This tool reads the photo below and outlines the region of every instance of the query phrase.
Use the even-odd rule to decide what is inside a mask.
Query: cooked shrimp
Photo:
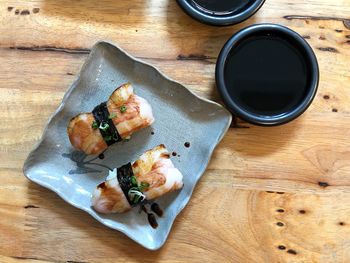
[[[95,210],[101,213],[121,213],[131,209],[131,207],[120,186],[118,180],[116,176],[116,168],[112,173],[111,171],[107,181],[100,184],[96,189],[93,195],[92,204]]]
[[[161,196],[169,192],[174,191],[180,189],[183,185],[182,181],[183,177],[180,171],[175,167],[170,159],[170,155],[165,146],[162,144],[146,152],[132,165],[134,175],[136,176],[138,182],[143,182],[149,184],[149,187],[143,192],[148,200],[151,200]]]
[[[122,139],[128,138],[130,136],[135,132],[152,124],[154,120],[150,104],[144,99],[134,94],[132,85],[128,83],[121,86],[114,91],[107,102],[108,111],[112,117],[112,121]],[[98,154],[106,150],[108,146],[101,134],[99,129],[94,129],[93,124],[95,120],[92,113],[82,113],[70,120],[67,129],[68,135],[71,143],[75,148],[85,152],[87,154]]]
[[[132,166],[132,172],[136,179],[138,185],[148,185],[142,193],[146,200],[151,200],[159,197],[165,194],[183,188],[183,177],[180,171],[174,167],[169,154],[164,145],[160,145],[144,153]],[[107,181],[99,185],[93,194],[92,203],[96,211],[103,213],[123,213],[131,208],[127,198],[119,185],[116,169],[107,177]]]

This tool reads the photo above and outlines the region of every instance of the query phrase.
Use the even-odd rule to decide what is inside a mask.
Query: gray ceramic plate
[[[35,149],[31,152],[24,165],[24,174],[31,180],[55,192],[70,204],[85,211],[105,225],[122,232],[132,239],[146,248],[154,250],[160,248],[165,242],[175,218],[188,202],[197,182],[205,170],[214,149],[227,130],[231,122],[231,114],[220,105],[198,97],[182,85],[166,77],[155,68],[135,59],[110,43],[100,42],[94,46],[79,75],[64,97],[62,103],[49,121],[42,137]],[[92,209],[90,201],[91,195],[96,186],[105,179],[108,173],[108,167],[118,167],[130,161],[134,161],[145,151],[161,143],[165,144],[170,152],[174,151],[179,155],[172,158],[173,164],[184,174],[184,188],[180,191],[164,196],[157,201],[164,210],[164,216],[158,220],[159,225],[158,229],[152,229],[149,225],[145,214],[139,214],[137,207],[128,213],[108,215],[99,214]],[[105,153],[105,158],[101,160],[95,156],[88,156],[72,148],[66,134],[66,126],[70,118],[81,112],[91,111],[96,105],[106,100],[115,88],[124,82],[131,82],[134,87],[135,93],[147,99],[152,106],[156,122],[152,126],[134,134],[129,142],[121,142],[110,147]],[[184,142],[190,142],[192,147],[184,148]]]

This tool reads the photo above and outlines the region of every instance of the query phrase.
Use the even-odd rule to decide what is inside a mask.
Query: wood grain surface
[[[200,24],[183,13],[174,0],[42,0],[12,1],[0,0],[0,9],[0,161],[0,262],[118,262],[350,262],[350,0],[268,0],[257,14],[241,25],[219,28]],[[189,204],[178,217],[167,242],[160,250],[154,252],[145,250],[119,232],[108,229],[83,212],[67,204],[55,194],[30,182],[23,176],[22,169],[25,158],[42,134],[46,121],[58,106],[65,92],[74,79],[93,44],[99,40],[110,40],[135,56],[153,64],[170,77],[183,83],[199,95],[220,102],[214,83],[214,73],[216,58],[225,41],[240,28],[259,22],[273,22],[288,26],[301,34],[314,49],[319,61],[321,76],[318,94],[309,110],[298,119],[284,126],[269,128],[254,127],[239,120],[234,121],[231,128],[217,149]]]

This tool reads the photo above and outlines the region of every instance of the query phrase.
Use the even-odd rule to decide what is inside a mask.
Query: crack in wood
[[[20,15],[30,15],[30,11],[28,10],[22,10],[20,13]]]
[[[138,59],[144,60],[148,60],[161,61],[159,62],[166,61],[173,61],[171,62],[177,61],[181,62],[182,61],[186,61],[195,63],[196,62],[206,64],[215,64],[215,62],[207,60],[198,60],[200,59],[194,60],[189,60],[191,59],[183,60],[179,60],[177,57],[175,60],[172,58],[167,58],[151,57],[135,56]]]
[[[324,188],[329,186],[330,185],[326,182],[318,182],[318,184],[320,187],[324,187]]]
[[[288,253],[293,255],[297,255],[297,252],[296,251],[292,249],[288,249],[287,252]]]
[[[38,206],[32,205],[27,205],[23,208],[27,209],[30,208],[40,208]]]
[[[262,178],[249,176],[237,176],[234,178],[243,179],[261,180],[284,181],[285,182],[303,183],[304,184],[310,184],[312,185],[316,183],[315,182],[303,180],[293,179],[276,178],[270,177],[266,177]],[[231,171],[228,169],[219,169],[222,171]],[[350,185],[342,185],[346,187],[349,186],[350,186]],[[206,170],[216,170],[214,169],[210,169],[210,168]],[[321,186],[320,185],[319,183],[315,184]],[[327,186],[329,186],[328,184]],[[272,190],[271,192],[273,192]]]
[[[2,47],[6,49],[27,51],[40,52],[58,52],[72,54],[89,54],[91,51],[91,49],[83,48],[67,48],[61,47],[49,46],[43,45],[45,46],[18,46]],[[214,64],[216,63],[208,60],[209,59],[215,59],[217,58],[201,55],[190,55],[188,56],[180,55],[175,59],[181,61],[181,60],[186,61],[200,61],[205,63]],[[166,61],[174,61],[174,59],[159,58],[151,57],[140,57],[138,56],[135,58],[147,60]],[[66,75],[72,75],[70,74],[66,73],[68,74]]]
[[[321,51],[331,52],[335,53],[339,53],[338,50],[332,47],[318,47],[317,49]]]
[[[190,60],[203,60],[216,59],[216,58],[204,55],[200,55],[192,54],[187,55],[179,54],[176,59],[179,60],[185,60],[183,61]]]
[[[89,54],[91,50],[90,49],[82,48],[65,48],[61,47],[49,46],[43,45],[45,46],[10,46],[9,49],[21,50],[28,51],[33,51],[38,52],[38,51],[42,52],[46,51],[53,52],[60,52],[72,54]]]
[[[32,260],[39,261],[41,260],[35,257],[31,257],[19,256],[11,256],[11,258],[16,259],[23,260],[27,261],[25,260]]]
[[[27,261],[28,260],[41,261],[45,260],[43,261],[48,261],[47,259],[40,259],[36,257],[32,257],[20,256],[11,256],[10,258],[16,259],[19,260]],[[88,263],[88,261],[77,261],[71,260],[67,260],[63,262],[70,263]],[[49,261],[52,262],[50,259]]]
[[[327,20],[338,21],[343,22],[344,26],[348,29],[350,29],[350,19],[338,17],[324,16],[311,16],[293,15],[287,15],[282,17],[288,20],[296,20],[294,19],[303,20],[312,20],[316,21]]]

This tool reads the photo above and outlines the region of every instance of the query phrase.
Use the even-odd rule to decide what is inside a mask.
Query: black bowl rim
[[[215,74],[217,87],[222,98],[223,98],[224,102],[231,112],[240,118],[250,123],[263,126],[274,126],[284,124],[293,120],[305,112],[312,102],[317,92],[319,81],[319,68],[316,56],[309,44],[296,32],[282,25],[265,23],[263,24],[257,24],[244,28],[233,35],[226,43],[222,49],[217,60]],[[309,91],[303,100],[296,108],[289,112],[284,114],[272,116],[260,115],[251,113],[236,104],[229,94],[225,85],[224,72],[227,57],[232,49],[239,41],[248,36],[260,31],[265,31],[269,30],[272,32],[279,32],[287,35],[299,44],[300,47],[303,48],[310,66],[311,78]]]
[[[245,8],[242,12],[230,15],[220,16],[208,14],[203,12],[194,6],[189,3],[189,0],[177,0],[178,3],[183,10],[189,15],[199,21],[206,24],[217,26],[225,26],[230,25],[237,24],[249,18],[257,12],[261,7],[264,4],[265,0],[255,0],[255,2],[246,9]]]

